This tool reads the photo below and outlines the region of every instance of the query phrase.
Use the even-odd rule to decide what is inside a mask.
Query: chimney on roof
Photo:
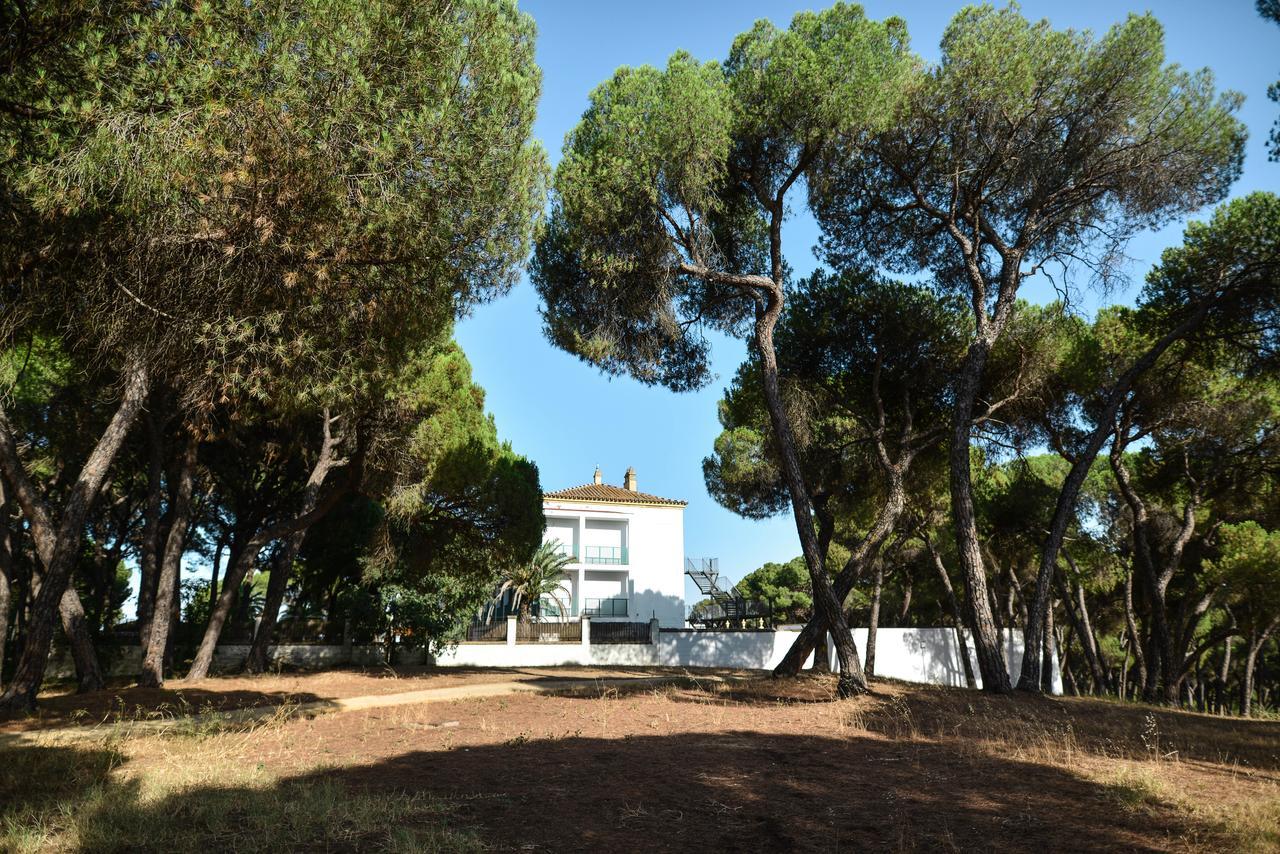
[[[624,479],[624,486],[626,490],[636,492],[637,488],[636,473],[634,467],[628,467]]]
[[[602,473],[598,465],[595,469],[593,477],[593,483],[598,485],[602,484]]]

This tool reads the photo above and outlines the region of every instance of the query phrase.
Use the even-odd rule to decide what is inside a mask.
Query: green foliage
[[[1280,531],[1269,531],[1250,519],[1237,524],[1224,524],[1219,532],[1217,547],[1219,556],[1207,564],[1213,581],[1228,585],[1235,599],[1246,604],[1249,608],[1263,613],[1268,618],[1280,613]]]
[[[378,416],[387,426],[367,453],[365,464],[365,490],[382,498],[385,516],[365,566],[370,580],[395,580],[411,585],[437,572],[471,574],[493,581],[496,567],[528,560],[540,542],[543,522],[537,467],[498,440],[493,420],[483,412],[483,391],[472,383],[469,364],[456,343],[418,352],[400,370],[398,381]]]
[[[998,264],[1044,265],[1083,262],[1099,277],[1112,275],[1118,250],[1131,234],[1222,198],[1241,169],[1245,129],[1233,116],[1242,99],[1237,93],[1216,93],[1210,71],[1191,73],[1165,63],[1162,26],[1151,15],[1132,15],[1099,38],[1025,19],[1015,4],[1002,8],[968,6],[954,17],[942,37],[940,62],[918,78],[905,107],[889,130],[870,142],[856,139],[826,159],[815,184],[817,212],[832,260],[869,258],[898,272],[929,269],[946,282],[970,291],[976,275],[994,278]],[[976,303],[990,309],[995,293],[974,293]]]
[[[676,53],[665,68],[623,68],[595,90],[579,125],[569,134],[555,175],[551,220],[536,249],[532,275],[541,297],[546,331],[553,343],[608,371],[681,390],[702,386],[709,378],[707,329],[741,334],[755,307],[751,288],[765,281],[781,286],[784,272],[776,241],[770,244],[770,222],[782,223],[786,193],[836,138],[885,127],[912,66],[901,21],[873,22],[858,7],[841,3],[822,12],[798,14],[787,31],[763,21],[737,38],[725,63],[698,63],[686,53]]]
[[[1274,369],[1278,355],[1274,331],[1280,324],[1280,217],[1280,196],[1266,192],[1255,192],[1219,206],[1207,222],[1190,222],[1180,245],[1164,250],[1159,263],[1149,274],[1139,299],[1139,328],[1152,338],[1184,321],[1198,309],[1207,295],[1217,297],[1213,310],[1192,341],[1208,340],[1247,362],[1250,370]]]
[[[523,622],[529,622],[531,606],[546,599],[553,603],[561,616],[567,616],[571,609],[565,590],[565,569],[573,560],[572,556],[561,552],[559,543],[552,542],[540,545],[529,561],[511,567],[506,570],[494,598],[495,603],[506,597],[510,598],[511,607],[517,610]]]
[[[775,622],[805,622],[811,614],[812,602],[808,572],[802,557],[797,557],[785,563],[769,562],[747,574],[736,586],[746,597],[767,601],[772,604]]]
[[[5,236],[5,334],[29,327],[60,330],[69,346],[107,357],[142,347],[155,370],[180,387],[197,411],[230,398],[312,402],[361,391],[378,372],[447,327],[455,313],[510,287],[529,248],[531,225],[541,205],[545,158],[530,136],[540,77],[534,61],[532,22],[509,2],[334,2],[319,4],[83,4],[81,21],[57,19],[67,40],[41,40],[38,28],[19,34],[15,76],[6,78],[6,103],[26,105],[0,121],[0,185],[18,220]]]

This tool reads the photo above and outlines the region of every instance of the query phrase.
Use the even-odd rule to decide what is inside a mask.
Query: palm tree
[[[565,567],[573,560],[572,555],[564,553],[558,540],[540,545],[529,563],[516,566],[509,570],[494,598],[495,604],[509,592],[512,596],[512,605],[518,609],[520,622],[529,623],[531,604],[547,597],[555,601],[562,615],[569,609],[564,597],[563,579]]]

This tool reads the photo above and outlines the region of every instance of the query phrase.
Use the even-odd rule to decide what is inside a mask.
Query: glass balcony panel
[[[608,598],[604,599],[592,598],[584,599],[583,615],[599,617],[628,617],[628,598]]]
[[[595,546],[587,545],[585,549],[584,562],[588,564],[607,565],[626,565],[628,561],[628,551],[626,547],[610,546]]]

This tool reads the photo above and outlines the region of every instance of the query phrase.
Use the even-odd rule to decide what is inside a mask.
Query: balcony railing
[[[628,600],[624,598],[616,598],[598,599],[586,598],[582,611],[583,615],[593,617],[628,617]]]
[[[626,547],[604,546],[593,546],[587,545],[585,549],[584,563],[591,564],[618,565],[626,565],[628,561],[628,552]]]

